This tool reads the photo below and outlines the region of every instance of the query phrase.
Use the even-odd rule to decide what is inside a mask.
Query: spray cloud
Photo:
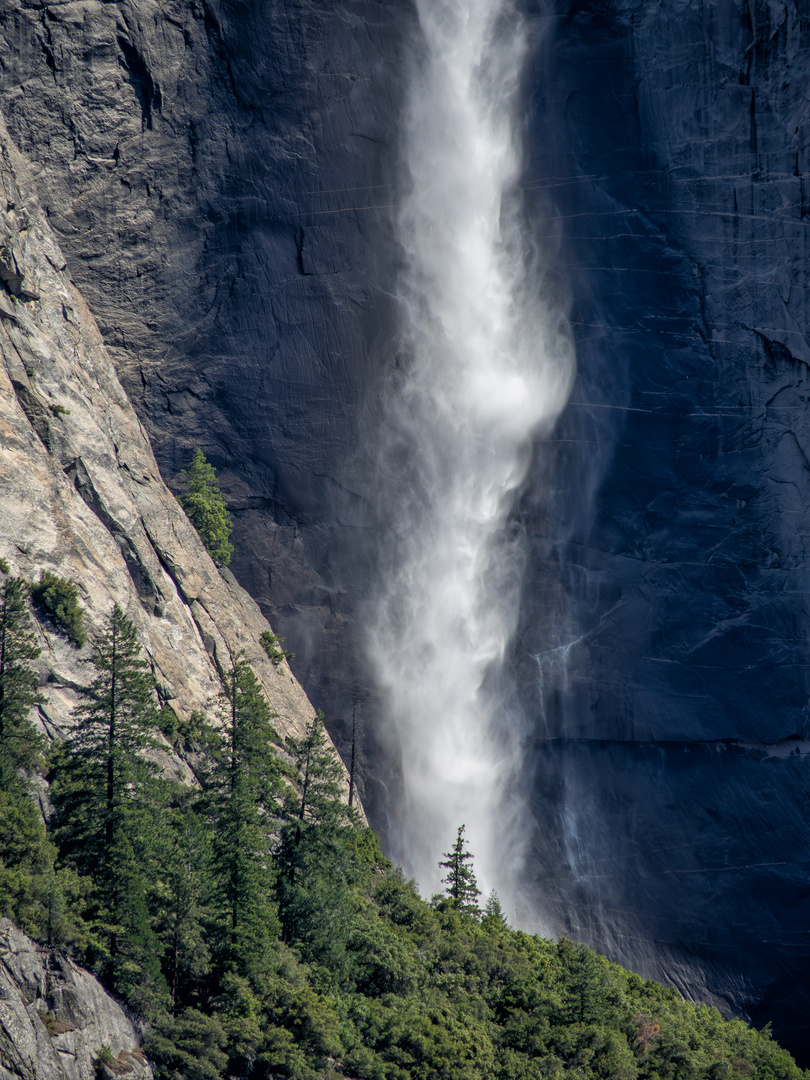
[[[508,673],[508,652],[516,627],[524,562],[519,531],[510,524],[510,513],[530,461],[532,440],[548,429],[564,406],[573,376],[573,350],[564,320],[542,297],[542,271],[524,239],[519,184],[521,157],[516,118],[521,71],[527,52],[527,29],[511,0],[417,0],[421,36],[415,48],[403,134],[408,183],[396,224],[406,263],[398,289],[404,315],[407,368],[395,389],[382,440],[380,498],[390,523],[369,632],[369,653],[402,759],[405,805],[397,808],[392,853],[429,893],[440,889],[439,860],[464,822],[481,888],[496,888],[512,915],[520,868],[522,807],[516,783],[525,734]]]

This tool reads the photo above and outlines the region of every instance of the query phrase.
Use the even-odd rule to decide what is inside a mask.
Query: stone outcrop
[[[39,208],[35,188],[24,162],[0,122],[0,242],[6,265],[13,265],[32,295],[0,291],[0,555],[8,561],[12,572],[34,582],[45,569],[77,584],[90,637],[101,632],[116,601],[136,624],[164,702],[184,721],[195,710],[210,710],[220,688],[219,676],[242,651],[262,681],[282,733],[300,733],[314,711],[284,662],[272,664],[258,640],[269,627],[255,604],[228,571],[216,568],[181,508],[162,480],[144,432],[120,384],[93,317],[71,279],[62,254]],[[38,665],[46,698],[40,716],[49,735],[58,737],[69,723],[77,689],[91,681],[90,644],[78,650],[46,618],[39,621],[43,652]]]
[[[102,987],[95,977],[58,951],[38,946],[7,919],[0,921],[0,1079],[5,1080],[98,1080],[99,1076],[124,1077],[128,1080],[151,1080],[153,1073],[141,1049],[138,1032],[122,1008]]]

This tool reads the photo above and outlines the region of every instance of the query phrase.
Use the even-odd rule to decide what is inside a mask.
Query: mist
[[[496,889],[512,922],[527,919],[519,893],[528,815],[519,780],[527,730],[510,671],[511,648],[517,624],[526,553],[520,528],[510,516],[529,468],[534,441],[548,433],[567,400],[574,374],[574,352],[564,313],[553,308],[545,294],[546,269],[523,219],[520,186],[523,157],[519,125],[521,73],[529,51],[529,27],[509,0],[417,0],[420,34],[414,39],[402,139],[403,196],[395,224],[404,263],[397,290],[403,320],[402,362],[395,378],[380,439],[378,497],[381,516],[388,522],[368,627],[368,652],[383,706],[386,738],[402,761],[403,802],[389,813],[391,854],[417,879],[425,895],[441,890],[440,860],[463,822],[482,893]]]

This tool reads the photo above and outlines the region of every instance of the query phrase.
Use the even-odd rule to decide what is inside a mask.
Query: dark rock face
[[[331,718],[352,715],[351,645],[345,634],[348,601],[343,592],[361,565],[363,494],[360,478],[369,475],[360,420],[374,406],[375,372],[391,363],[393,322],[385,262],[399,81],[397,68],[407,4],[363,0],[269,3],[126,0],[117,3],[16,1],[0,7],[0,102],[13,136],[36,168],[43,206],[68,255],[72,276],[93,310],[128,394],[148,430],[163,475],[172,481],[200,445],[217,469],[236,522],[234,572],[286,637],[298,671],[306,671],[312,698]]]
[[[670,979],[688,993],[747,1008],[799,1051],[807,1000],[807,764],[810,442],[805,417],[807,388],[806,156],[808,20],[795,0],[560,3],[534,13],[548,31],[526,84],[530,105],[526,200],[539,219],[556,206],[560,270],[571,291],[581,371],[572,404],[537,462],[520,511],[532,553],[516,663],[537,738],[526,766],[537,824],[534,890],[555,924],[646,973]],[[364,681],[351,624],[372,556],[366,541],[373,432],[383,374],[396,363],[396,314],[387,292],[394,271],[387,205],[394,203],[402,48],[414,20],[409,0],[319,0],[254,4],[230,0],[78,0],[66,3],[12,0],[0,7],[0,102],[14,136],[35,166],[41,199],[150,437],[163,473],[172,479],[199,444],[218,468],[237,523],[235,571],[297,655],[295,667],[340,740]]]
[[[775,1024],[780,1037],[805,1059],[808,969],[803,943],[808,921],[808,539],[810,504],[806,178],[808,17],[796,3],[577,4],[560,13],[551,46],[542,57],[543,102],[537,108],[534,171],[568,180],[554,191],[564,227],[580,368],[572,402],[536,475],[556,477],[556,540],[538,526],[543,483],[522,508],[534,545],[536,573],[528,584],[524,617],[524,692],[538,723],[533,779],[542,821],[537,888],[557,907],[556,923],[650,974],[670,978],[686,992],[706,991]]]

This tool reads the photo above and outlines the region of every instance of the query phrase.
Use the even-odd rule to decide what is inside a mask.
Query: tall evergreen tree
[[[295,787],[289,789],[286,801],[286,820],[282,829],[277,858],[279,868],[277,891],[284,941],[302,943],[307,956],[337,968],[342,964],[350,917],[347,887],[354,871],[348,842],[357,815],[345,802],[345,772],[325,731],[320,711],[310,724],[302,738],[288,738],[287,746],[296,770]]]
[[[213,903],[213,834],[204,810],[206,800],[195,790],[178,784],[173,793],[172,804],[166,815],[166,826],[161,835],[160,869],[152,896],[155,929],[161,942],[164,973],[169,987],[171,1011],[176,1014],[185,1005],[205,999],[208,981],[212,970],[212,953],[207,940],[209,931],[214,922]]]
[[[36,765],[43,743],[29,715],[33,707],[42,700],[38,692],[37,678],[30,665],[41,653],[34,636],[28,604],[28,586],[23,579],[8,576],[3,583],[0,593],[0,788],[5,792],[26,787],[25,775]]]
[[[75,873],[55,870],[56,849],[48,839],[39,808],[32,799],[29,777],[41,764],[42,739],[29,715],[34,706],[43,700],[39,694],[37,678],[30,665],[40,654],[29,609],[29,586],[23,579],[6,576],[0,590],[0,914],[13,918],[27,933],[52,943],[63,942],[75,936],[76,926],[69,909],[68,894],[82,889]],[[0,574],[9,575],[8,565],[0,559]]]
[[[343,825],[353,819],[352,812],[343,798],[345,772],[326,733],[323,720],[323,715],[320,711],[308,726],[304,736],[300,739],[292,738],[287,739],[287,748],[293,760],[301,788],[296,794],[290,793],[288,804],[288,814],[295,823],[296,835],[300,836],[305,826],[310,823],[325,825]]]
[[[179,502],[194,525],[212,558],[227,565],[232,557],[233,547],[229,539],[233,527],[219,487],[215,468],[207,460],[201,449],[196,450],[189,470],[183,470],[182,474],[188,485],[188,491],[179,498]]]
[[[117,831],[123,828],[140,801],[143,785],[156,773],[143,752],[153,745],[158,718],[154,682],[147,662],[143,660],[135,626],[116,603],[109,618],[106,633],[96,642],[92,660],[97,673],[75,715],[77,724],[68,741],[74,785],[70,793],[72,822],[69,826],[72,842],[68,844],[68,832],[63,835],[72,859],[97,875],[108,868]]]
[[[222,738],[214,756],[214,766],[207,783],[215,822],[214,859],[221,933],[220,961],[223,968],[239,975],[249,975],[260,968],[277,924],[272,897],[274,877],[272,857],[281,784],[279,761],[272,746],[277,737],[272,725],[272,714],[257,678],[246,660],[239,656],[224,681]]]
[[[446,892],[455,908],[462,913],[477,916],[481,913],[476,899],[480,894],[472,867],[472,854],[467,850],[464,838],[465,827],[463,823],[458,829],[456,840],[450,852],[446,853],[444,861],[440,861],[439,866],[448,870],[448,876],[441,881],[447,886]]]
[[[97,964],[108,983],[147,1013],[165,993],[157,956],[157,942],[149,921],[146,899],[157,847],[156,835],[161,827],[161,797],[154,766],[144,755],[153,744],[157,720],[155,685],[147,662],[143,660],[135,626],[116,603],[109,618],[106,631],[94,646],[93,662],[97,673],[76,713],[77,724],[54,768],[53,794],[58,813],[57,838],[63,860],[94,880],[96,909],[92,912],[100,953]]]

